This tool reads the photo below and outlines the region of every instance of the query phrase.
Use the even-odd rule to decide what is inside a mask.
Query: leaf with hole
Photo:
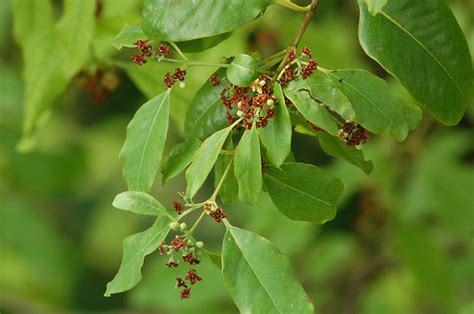
[[[378,134],[388,134],[394,136],[397,141],[403,141],[407,136],[412,127],[414,120],[418,123],[421,121],[422,113],[420,109],[413,105],[404,102],[399,96],[394,94],[387,83],[380,78],[364,70],[335,70],[328,73],[329,77],[343,92],[351,102],[356,115],[355,121],[371,132]],[[412,116],[408,118],[405,112],[411,112]]]

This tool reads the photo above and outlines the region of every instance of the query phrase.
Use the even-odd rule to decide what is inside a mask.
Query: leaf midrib
[[[441,68],[453,82],[463,97],[465,95],[462,89],[454,78],[444,65],[426,46],[416,37],[407,29],[402,25],[394,18],[389,15],[389,14],[382,10],[382,11],[379,12],[389,21],[399,28],[404,32],[411,38],[431,56],[432,58]]]
[[[279,181],[276,177],[269,175],[271,174],[266,173],[265,176],[276,181],[281,184],[293,190],[309,197],[324,204],[329,206],[334,207],[335,205],[323,200],[318,198],[314,196],[287,184],[284,182],[280,180]]]
[[[138,169],[137,174],[138,172],[136,183],[136,185],[137,189],[140,185],[140,182],[142,174],[141,172],[143,165],[144,156],[148,146],[150,137],[158,116],[161,111],[163,108],[163,104],[168,98],[170,93],[166,93],[160,104],[158,109],[154,116],[153,121],[148,131],[145,141],[144,147],[141,153],[141,155]]]

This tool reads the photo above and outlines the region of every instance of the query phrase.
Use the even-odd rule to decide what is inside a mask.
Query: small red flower
[[[191,285],[193,285],[197,282],[202,280],[203,279],[199,276],[197,274],[195,269],[190,269],[185,276],[185,279],[190,281]]]
[[[171,88],[175,83],[175,81],[169,72],[167,73],[166,73],[163,81],[164,85],[168,88]]]
[[[369,137],[365,129],[360,125],[354,122],[346,122],[340,130],[339,129],[338,135],[341,141],[343,141],[346,145],[351,147],[360,145],[366,143]]]
[[[179,202],[175,200],[173,202],[173,206],[177,214],[181,214],[182,213],[183,205]]]
[[[220,83],[220,80],[217,74],[218,73],[214,73],[210,78],[211,85],[215,87],[216,85],[217,87]]]
[[[190,288],[185,288],[180,291],[180,298],[181,300],[185,299],[189,299],[190,295]]]
[[[177,252],[181,250],[181,249],[187,245],[186,241],[181,237],[179,236],[175,236],[175,239],[172,240],[170,244],[174,249]]]
[[[192,252],[189,253],[183,256],[183,261],[189,263],[191,265],[199,264],[200,262],[200,260],[195,257],[194,256]]]
[[[184,81],[186,76],[186,70],[183,70],[179,68],[176,68],[174,73],[173,75],[173,79],[181,81]]]
[[[296,51],[294,48],[293,49],[289,51],[287,59],[288,63],[290,63],[297,58]]]
[[[147,61],[142,53],[136,53],[132,55],[132,59],[136,64],[141,66],[142,65],[146,63],[147,63]]]
[[[159,250],[159,254],[162,255],[166,254],[166,253],[168,246],[167,246],[165,241],[163,241],[160,243]]]
[[[219,206],[213,213],[212,210],[209,214],[210,217],[214,218],[215,221],[219,223],[224,219],[227,218],[227,215],[223,213],[222,209]]]
[[[303,48],[302,48],[301,52],[307,56],[308,58],[312,58],[312,52],[310,48],[306,47],[305,47]]]
[[[169,260],[171,261],[169,261],[166,263],[167,267],[171,268],[175,268],[179,266],[179,264],[177,262],[173,261]]]
[[[157,49],[156,54],[160,57],[166,57],[166,58],[170,57],[171,53],[171,50],[169,46],[162,44],[160,44]]]
[[[188,287],[184,281],[185,280],[180,279],[182,278],[177,277],[176,279],[177,281],[177,285],[178,289],[180,287],[188,288]]]

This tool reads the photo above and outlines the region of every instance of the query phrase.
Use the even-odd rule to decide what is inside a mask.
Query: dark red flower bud
[[[171,50],[169,46],[162,44],[160,44],[157,49],[156,54],[160,57],[164,57],[169,58],[171,54]]]
[[[180,291],[180,298],[181,300],[185,299],[189,299],[190,295],[190,288],[185,288]]]
[[[190,269],[185,276],[185,279],[190,281],[191,285],[193,285],[197,282],[202,280],[203,279],[199,276],[197,274],[195,269]]]
[[[212,86],[214,86],[214,87],[219,85],[220,84],[220,80],[217,74],[215,73],[211,75],[210,80]]]

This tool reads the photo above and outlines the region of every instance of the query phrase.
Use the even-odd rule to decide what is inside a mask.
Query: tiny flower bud
[[[237,116],[241,118],[244,116],[244,112],[240,110],[239,109],[236,113]]]
[[[183,231],[187,229],[187,224],[183,222],[183,224],[182,222],[179,226],[179,228]]]
[[[203,248],[204,247],[204,243],[201,241],[197,241],[195,245],[196,245],[197,248]]]
[[[267,100],[266,104],[269,106],[273,106],[275,103],[273,99],[268,99],[270,100]]]
[[[185,88],[186,85],[185,82],[181,81],[179,83],[179,87],[181,88]]]
[[[179,230],[180,228],[180,224],[176,221],[172,222],[169,225],[170,229],[171,229],[175,231]]]

